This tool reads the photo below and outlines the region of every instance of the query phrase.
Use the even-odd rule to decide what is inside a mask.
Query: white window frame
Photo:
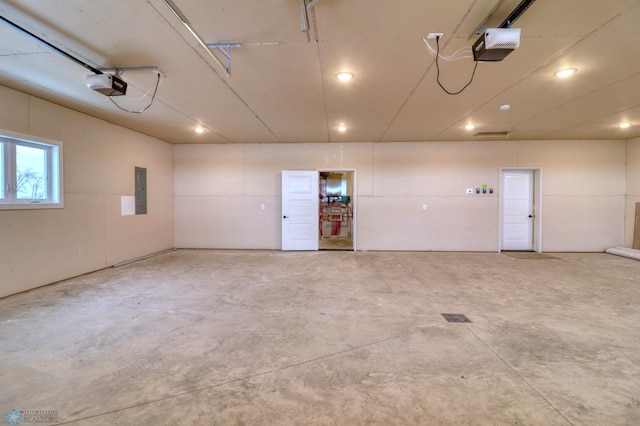
[[[39,209],[63,208],[64,191],[63,186],[63,146],[62,142],[8,131],[0,129],[0,143],[4,143],[4,155],[0,155],[0,184],[2,188],[0,192],[0,210]],[[47,171],[45,179],[47,187],[47,198],[34,200],[18,199],[16,188],[16,146],[24,146],[46,150],[47,163],[46,167]]]

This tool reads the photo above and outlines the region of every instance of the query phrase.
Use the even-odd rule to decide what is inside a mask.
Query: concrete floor
[[[353,240],[346,238],[341,238],[334,237],[330,238],[319,238],[319,250],[338,250],[353,251]]]
[[[61,423],[77,425],[408,425],[639,425],[640,416],[640,262],[605,254],[552,254],[556,259],[517,259],[494,253],[206,251],[180,250],[118,268],[112,268],[0,300],[0,416],[11,410],[56,410]],[[473,323],[446,323],[441,313],[464,313]]]

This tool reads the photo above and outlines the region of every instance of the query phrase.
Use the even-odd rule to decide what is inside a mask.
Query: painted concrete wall
[[[627,163],[626,196],[626,209],[625,232],[625,247],[632,247],[634,231],[634,224],[636,203],[640,203],[640,137],[627,141]]]
[[[311,144],[174,145],[175,237],[177,247],[218,248],[280,248],[280,171],[284,169],[357,169],[357,246],[359,250],[457,250],[498,251],[499,215],[499,179],[501,167],[529,167],[542,169],[543,213],[543,251],[600,251],[625,242],[626,141],[475,141],[470,142]],[[465,189],[483,185],[495,188],[494,195],[465,195]]]
[[[173,149],[169,144],[4,87],[0,85],[0,129],[62,141],[64,154],[64,209],[38,210],[0,210],[0,297],[26,290],[173,247]],[[134,192],[134,166],[147,167],[149,215],[121,216],[120,196],[132,196]]]

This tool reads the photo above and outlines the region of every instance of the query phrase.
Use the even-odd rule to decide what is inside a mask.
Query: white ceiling
[[[205,42],[242,42],[242,47],[231,49],[231,76],[227,76],[162,0],[83,1],[1,0],[0,15],[96,68],[157,67],[164,75],[151,108],[140,114],[121,112],[108,98],[84,86],[89,71],[8,25],[0,25],[0,83],[172,143],[409,141],[453,141],[478,139],[477,132],[507,132],[507,139],[626,139],[640,136],[640,0],[537,0],[513,26],[522,29],[521,46],[500,62],[480,62],[472,84],[460,95],[448,96],[436,83],[435,58],[427,49],[422,39],[432,32],[442,32],[441,53],[445,57],[476,42],[475,30],[500,0],[318,0],[310,12],[311,42],[301,30],[301,0],[173,0]],[[121,77],[130,84],[127,96],[114,99],[127,109],[139,110],[148,104],[157,77],[152,71],[126,71]],[[439,60],[441,82],[453,92],[469,81],[474,62],[467,58],[454,61]],[[485,26],[498,26],[520,0],[505,0]],[[560,80],[552,72],[568,67],[579,68],[573,78]],[[339,71],[351,71],[356,77],[346,84],[334,78]],[[621,120],[634,123],[624,131],[616,126]],[[463,128],[468,121],[477,125],[472,132]],[[198,124],[207,129],[202,135],[193,131]],[[500,104],[511,104],[510,111],[499,111]],[[335,126],[345,124],[348,130],[341,134]],[[227,63],[221,52],[213,50],[222,63]]]

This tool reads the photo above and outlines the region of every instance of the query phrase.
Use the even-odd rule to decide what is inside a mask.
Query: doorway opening
[[[352,251],[356,250],[355,236],[356,232],[355,219],[355,206],[356,174],[355,170],[319,170],[319,245],[319,250],[333,250]]]
[[[541,169],[514,168],[514,169],[500,169],[500,212],[499,251],[527,251],[542,252],[542,230],[541,211],[542,207],[541,174]]]

